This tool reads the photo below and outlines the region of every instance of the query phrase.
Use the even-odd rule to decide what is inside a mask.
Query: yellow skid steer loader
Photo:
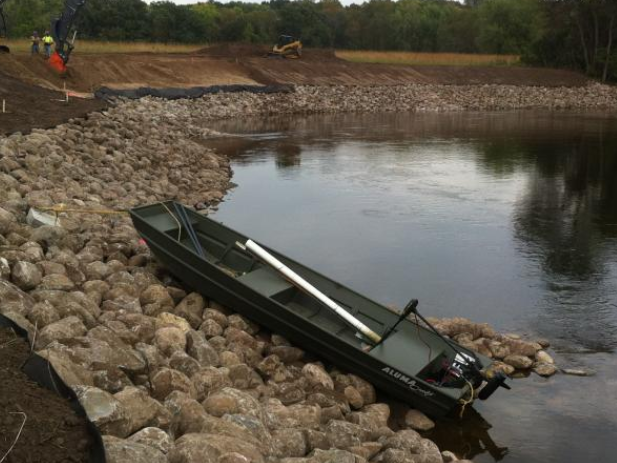
[[[268,57],[275,57],[295,59],[300,58],[302,53],[302,44],[300,40],[292,36],[286,35],[281,35],[276,43],[273,47],[272,51],[268,53]]]

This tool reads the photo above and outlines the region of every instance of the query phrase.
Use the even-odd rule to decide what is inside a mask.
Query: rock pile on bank
[[[294,94],[280,94],[258,95],[246,93],[209,95],[198,101],[192,111],[200,113],[202,118],[228,118],[237,116],[328,113],[361,112],[438,112],[478,110],[518,110],[531,109],[554,110],[617,110],[617,87],[595,84],[584,87],[536,87],[493,85],[422,85],[416,84],[400,86],[296,86]],[[171,107],[187,105],[187,101],[177,101]]]
[[[45,206],[70,202],[77,206],[106,207],[121,209],[177,197],[191,204],[220,200],[227,188],[231,173],[228,159],[211,152],[192,139],[207,136],[210,131],[193,126],[173,113],[155,112],[150,104],[120,105],[103,113],[94,113],[85,119],[78,119],[49,130],[35,130],[27,136],[17,133],[0,140],[0,181],[4,187],[0,193],[0,201],[9,201],[20,213],[28,206]]]
[[[361,378],[323,365],[278,335],[267,333],[254,323],[200,295],[189,292],[156,263],[126,217],[83,213],[59,214],[58,225],[31,226],[26,223],[28,208],[63,204],[76,209],[123,208],[173,198],[189,204],[213,204],[222,198],[231,174],[228,161],[202,147],[198,141],[209,134],[202,121],[218,117],[278,113],[278,107],[310,108],[313,89],[301,89],[296,103],[265,95],[216,95],[195,103],[149,99],[119,104],[109,111],[26,136],[17,133],[0,141],[0,310],[28,329],[37,352],[50,360],[65,381],[74,387],[89,415],[104,434],[110,463],[280,462],[284,463],[443,462],[438,447],[415,431],[429,429],[432,423],[416,411],[403,420],[410,429],[391,430],[389,405],[376,402],[375,388]],[[549,363],[536,345],[497,335],[488,327],[461,320],[436,323],[445,334],[474,349],[516,368],[512,356],[520,356],[523,369],[530,362]],[[324,89],[326,96],[313,102],[321,108],[334,108],[346,98],[341,88]],[[350,111],[363,107],[355,100],[344,103]]]
[[[511,377],[516,373],[523,374],[531,369],[539,375],[547,377],[555,374],[558,370],[553,359],[544,349],[550,346],[546,340],[528,341],[522,340],[519,335],[509,334],[500,334],[487,324],[478,324],[464,318],[457,317],[450,319],[428,319],[440,333],[454,340],[462,346],[495,360],[490,369],[495,372],[500,371]]]
[[[422,85],[418,84],[390,86],[296,86],[293,93],[258,94],[247,92],[210,94],[196,100],[163,100],[150,97],[135,101],[123,101],[120,105],[121,111],[137,114],[146,113],[156,114],[159,124],[188,125],[193,136],[200,136],[208,120],[258,116],[263,117],[297,114],[337,113],[358,112],[362,113],[387,112],[437,112],[499,110],[617,110],[617,88],[595,83],[584,87],[535,87],[496,85]]]

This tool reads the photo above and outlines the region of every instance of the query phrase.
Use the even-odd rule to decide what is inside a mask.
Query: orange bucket
[[[64,74],[66,71],[66,66],[61,56],[56,52],[54,52],[49,59],[49,65],[60,74]]]

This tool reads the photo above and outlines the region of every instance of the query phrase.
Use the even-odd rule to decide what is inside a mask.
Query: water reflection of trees
[[[276,167],[279,169],[295,168],[301,166],[301,157],[302,149],[299,144],[291,142],[281,142],[275,144],[275,159]]]
[[[495,143],[486,143],[481,146],[481,164],[492,173],[501,176],[524,170],[528,175],[528,183],[515,211],[514,221],[517,238],[542,252],[544,269],[555,274],[586,277],[597,271],[597,254],[602,248],[596,244],[604,237],[617,236],[617,142],[617,136],[605,137],[589,137],[582,134],[562,142],[550,143],[545,141],[515,142],[506,140]]]
[[[606,279],[611,257],[615,253],[610,244],[617,235],[617,136],[586,136],[580,133],[560,142],[494,143],[482,147],[482,166],[499,175],[520,171],[527,173],[527,185],[514,210],[515,237],[521,245],[521,252],[541,267],[548,290],[545,309],[540,316],[541,328],[547,335],[569,340],[594,351],[611,351],[617,344],[617,327],[613,310],[607,309],[614,297],[607,289],[609,284]]]

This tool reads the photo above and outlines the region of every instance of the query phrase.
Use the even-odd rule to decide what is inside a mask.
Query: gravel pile
[[[0,140],[0,310],[29,330],[39,354],[49,359],[66,382],[74,387],[90,417],[103,432],[110,463],[280,462],[285,463],[440,462],[455,458],[448,452],[444,457],[435,444],[418,433],[435,425],[421,413],[411,409],[399,424],[403,430],[392,431],[389,405],[377,403],[374,387],[363,379],[318,362],[280,336],[269,333],[247,319],[196,293],[190,293],[155,262],[147,247],[141,242],[127,217],[84,213],[60,213],[57,225],[29,226],[25,218],[29,208],[63,204],[76,209],[123,208],[168,199],[204,206],[216,205],[228,187],[231,174],[228,160],[204,148],[199,141],[213,134],[203,126],[212,118],[304,112],[389,110],[443,108],[447,88],[435,89],[413,86],[375,89],[298,88],[295,96],[238,94],[209,96],[196,102],[147,99],[119,103],[107,112],[27,135],[16,134]],[[495,367],[510,374],[531,368],[547,377],[557,371],[542,344],[500,335],[486,325],[455,319],[434,321],[441,331],[464,345],[500,361]],[[614,104],[615,96],[604,87],[589,88],[600,105],[600,93]],[[462,88],[452,105],[471,105]]]

